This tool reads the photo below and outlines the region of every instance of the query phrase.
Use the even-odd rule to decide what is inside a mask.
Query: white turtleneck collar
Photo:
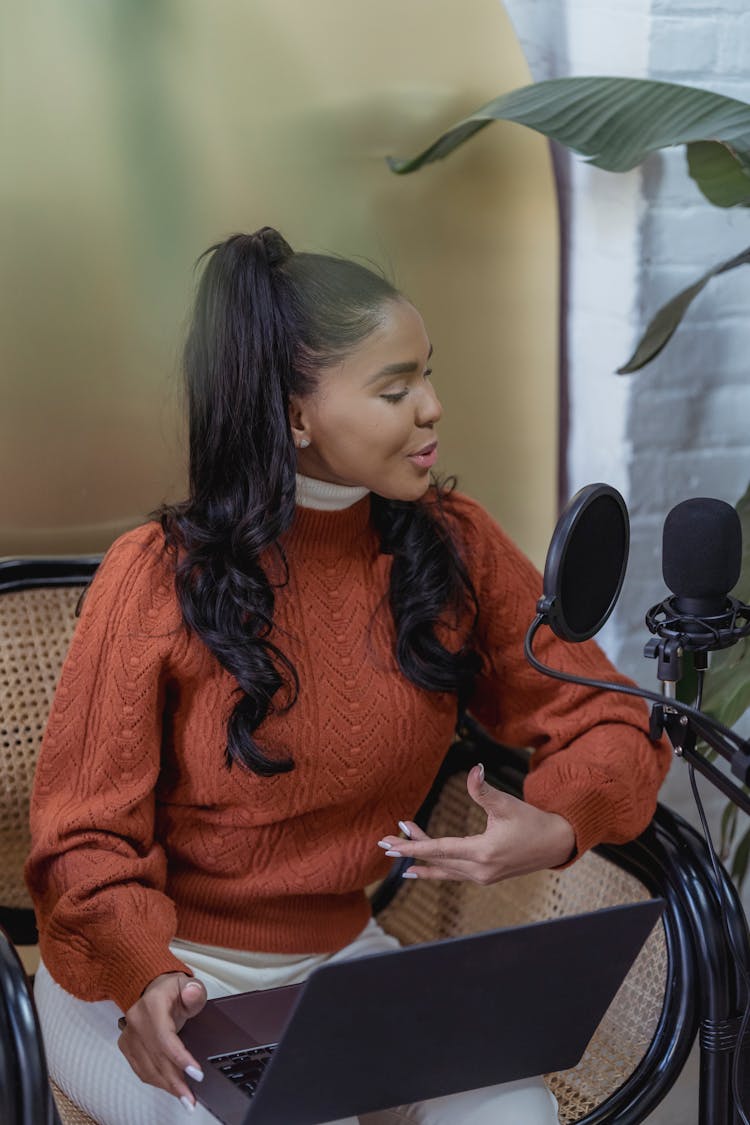
[[[316,510],[333,511],[342,510],[351,506],[365,497],[370,490],[365,487],[339,485],[296,474],[296,501],[299,506]]]

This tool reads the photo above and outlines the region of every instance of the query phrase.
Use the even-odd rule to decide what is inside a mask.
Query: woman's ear
[[[296,396],[292,395],[289,400],[289,418],[292,435],[295,445],[299,449],[306,449],[310,444],[310,438],[308,432],[308,427],[302,400]]]

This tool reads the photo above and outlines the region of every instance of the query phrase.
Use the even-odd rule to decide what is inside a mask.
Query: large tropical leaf
[[[726,208],[738,205],[748,205],[748,172],[724,144],[714,141],[691,142],[687,146],[688,169],[691,176],[699,186],[704,195],[715,205]]]
[[[702,708],[727,725],[734,725],[750,707],[750,644],[747,638],[729,649],[712,654],[710,670],[706,677],[702,703]],[[738,806],[730,800],[724,808],[720,823],[721,855],[727,861],[731,855],[731,874],[740,889],[746,879],[750,862],[750,831],[747,827],[736,842],[738,823]],[[750,486],[736,506],[742,526],[743,554],[740,580],[733,594],[743,601],[750,602]]]
[[[750,104],[695,87],[642,79],[599,77],[549,79],[502,95],[450,128],[422,152],[409,160],[388,159],[391,170],[403,174],[445,157],[494,120],[514,121],[529,127],[589,158],[594,165],[613,172],[628,171],[658,149],[687,143],[690,173],[703,193],[718,206],[750,205]]]
[[[695,282],[683,290],[658,310],[648,325],[633,354],[628,361],[617,370],[618,374],[631,373],[643,367],[660,353],[675,331],[691,303],[713,277],[744,264],[750,264],[750,247],[744,251],[730,259],[714,266]]]
[[[737,722],[750,707],[750,646],[746,638],[733,647],[712,655],[711,668],[706,677],[702,707],[725,724],[730,726]],[[740,581],[734,592],[737,597],[746,603],[750,602],[750,486],[736,506],[742,526],[743,544],[743,555]]]

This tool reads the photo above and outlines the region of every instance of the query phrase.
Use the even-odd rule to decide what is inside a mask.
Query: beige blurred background
[[[377,261],[421,309],[435,346],[434,380],[445,407],[439,469],[458,473],[461,487],[482,500],[539,564],[555,520],[557,407],[557,214],[548,152],[541,138],[516,126],[494,125],[449,161],[403,179],[387,171],[386,154],[411,155],[464,112],[531,77],[499,0],[202,0],[6,0],[2,17],[5,83],[0,186],[2,241],[2,404],[0,427],[0,555],[98,552],[162,501],[183,494],[184,469],[180,430],[179,355],[194,282],[193,261],[209,244],[235,231],[273,224],[299,249],[331,251]]]

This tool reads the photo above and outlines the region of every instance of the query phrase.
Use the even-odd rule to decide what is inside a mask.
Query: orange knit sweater
[[[43,959],[57,982],[87,1001],[111,997],[125,1011],[157,974],[185,967],[167,949],[173,936],[218,946],[288,953],[330,952],[353,940],[370,915],[364,887],[383,876],[389,866],[376,841],[418,810],[451,739],[456,717],[455,697],[418,689],[398,671],[393,652],[394,628],[386,601],[390,558],[379,553],[367,498],[344,510],[328,512],[299,508],[286,542],[291,579],[277,594],[275,634],[301,676],[300,698],[288,712],[270,715],[256,733],[265,749],[294,755],[296,769],[267,779],[224,763],[226,721],[236,699],[237,684],[181,622],[170,563],[158,524],[148,524],[120,538],[109,551],[89,591],[54,700],[37,771],[32,806],[33,847],[26,874],[37,910]],[[481,606],[480,644],[487,663],[470,710],[503,742],[535,748],[525,799],[568,818],[575,830],[579,854],[598,842],[630,839],[648,824],[670,753],[648,742],[646,708],[633,698],[564,685],[536,673],[525,661],[521,645],[541,588],[538,574],[478,504],[456,495],[448,502]],[[539,633],[538,650],[546,662],[605,678],[614,672],[594,643],[566,647],[546,629]]]

